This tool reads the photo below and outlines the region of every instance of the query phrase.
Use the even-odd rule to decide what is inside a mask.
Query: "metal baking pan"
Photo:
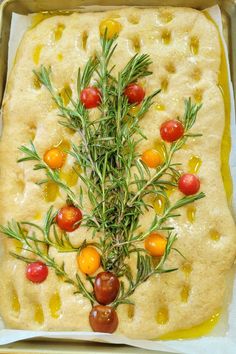
[[[147,7],[164,5],[192,7],[200,10],[217,4],[221,7],[222,13],[224,14],[223,21],[225,31],[226,41],[228,44],[231,72],[233,83],[235,90],[234,96],[236,100],[236,0],[164,0],[104,0],[13,0],[0,0],[0,108],[2,101],[6,82],[7,68],[8,46],[12,13],[27,14],[45,11],[86,10],[86,6],[143,6]],[[9,353],[13,354],[24,353],[35,354],[33,353],[68,354],[72,353],[83,354],[92,354],[97,353],[104,354],[111,353],[124,354],[135,353],[146,354],[151,352],[147,350],[130,347],[123,345],[117,345],[113,346],[108,344],[92,343],[87,342],[39,341],[24,341],[0,347],[0,353]],[[163,352],[155,351],[158,354],[164,354]]]

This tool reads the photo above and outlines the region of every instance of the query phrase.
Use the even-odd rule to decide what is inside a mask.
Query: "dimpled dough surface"
[[[182,169],[186,170],[190,157],[195,154],[203,160],[199,173],[202,189],[207,197],[196,203],[196,220],[191,224],[186,218],[186,208],[182,208],[180,218],[171,221],[179,235],[175,246],[186,256],[187,261],[172,251],[166,266],[179,267],[178,271],[168,274],[154,276],[140,286],[131,298],[136,303],[132,317],[128,305],[118,306],[119,326],[117,332],[131,337],[151,339],[172,331],[197,325],[208,319],[221,308],[224,300],[227,277],[234,260],[236,238],[234,222],[228,208],[220,170],[220,149],[224,123],[224,104],[221,92],[217,85],[221,56],[221,48],[216,28],[201,12],[186,8],[139,9],[131,8],[99,13],[73,14],[69,16],[56,16],[45,20],[26,33],[18,50],[15,64],[10,76],[4,103],[4,128],[1,143],[1,170],[0,183],[1,205],[1,224],[6,224],[9,219],[39,221],[51,204],[45,201],[41,187],[35,184],[44,175],[37,171],[33,171],[31,162],[16,164],[20,154],[17,148],[32,139],[40,155],[62,140],[71,140],[78,143],[78,137],[71,134],[58,123],[57,111],[46,89],[34,87],[32,70],[43,64],[52,67],[54,85],[60,90],[69,84],[76,98],[76,80],[78,67],[83,67],[90,56],[100,50],[99,37],[99,24],[103,18],[115,17],[122,25],[113,61],[116,65],[116,71],[120,70],[135,53],[135,46],[140,43],[140,53],[149,53],[153,62],[150,68],[154,74],[143,81],[147,94],[158,88],[163,88],[155,103],[140,123],[147,140],[138,145],[141,152],[158,141],[160,124],[168,118],[175,118],[183,113],[185,98],[202,96],[203,105],[192,132],[201,132],[203,137],[192,140],[178,153],[177,160],[183,163]],[[14,250],[16,244],[10,240],[3,240],[4,252],[1,264],[0,291],[0,306],[2,317],[8,327],[23,329],[91,331],[88,319],[91,304],[80,294],[74,296],[72,287],[57,278],[53,270],[49,270],[49,275],[46,281],[39,285],[34,285],[26,280],[24,263],[9,256],[9,250]],[[77,271],[75,254],[59,254],[51,247],[49,251],[59,262],[63,260],[67,271],[73,275]],[[72,242],[76,245],[91,237],[91,232],[81,228],[70,234]],[[141,229],[146,231],[155,213],[151,209],[140,219]],[[48,303],[55,292],[62,304],[53,312]],[[60,40],[55,41],[54,30],[62,23],[65,27]],[[36,46],[42,46],[38,66],[32,61]],[[56,209],[64,204],[65,196],[61,193],[53,204]],[[210,239],[210,232],[213,228],[220,234],[219,241]],[[198,53],[189,45],[197,39],[199,43]],[[37,322],[37,311],[41,306],[44,318]],[[164,324],[156,321],[159,313],[164,314]],[[176,190],[171,197],[173,200],[181,196]],[[65,169],[73,162],[68,157]],[[185,292],[189,293],[185,300],[180,296]],[[95,108],[90,114],[96,116],[98,112]],[[79,193],[79,184],[72,188]],[[163,110],[157,109],[158,104]]]

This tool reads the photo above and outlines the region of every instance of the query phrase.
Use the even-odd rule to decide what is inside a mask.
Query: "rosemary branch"
[[[73,203],[76,206],[81,207],[78,202],[74,193],[60,178],[58,170],[54,170],[49,167],[38,154],[33,143],[34,142],[30,142],[30,146],[29,147],[25,146],[21,146],[19,149],[25,156],[19,159],[18,160],[19,164],[20,162],[29,161],[35,161],[36,163],[34,167],[34,170],[45,170],[45,172],[48,179],[47,179],[42,181],[38,182],[39,185],[46,183],[49,179],[50,180],[56,183],[61,188],[65,191],[69,198]]]
[[[21,222],[21,223],[13,221],[8,223],[6,227],[0,225],[0,231],[11,239],[15,239],[21,242],[23,247],[22,250],[30,253],[35,256],[37,256],[49,267],[53,268],[56,274],[66,282],[72,285],[76,288],[76,293],[82,293],[93,304],[95,300],[93,293],[88,291],[78,273],[76,273],[75,278],[70,277],[66,271],[64,263],[58,264],[53,257],[50,256],[48,252],[48,247],[52,246],[60,252],[72,252],[77,253],[88,244],[84,241],[80,247],[76,248],[71,243],[67,233],[63,232],[59,237],[55,224],[55,218],[56,214],[51,207],[50,207],[45,217],[44,224],[42,227],[31,222]],[[10,251],[11,255],[18,259],[27,263],[32,263],[33,259]],[[35,229],[40,232],[40,239],[32,229]],[[39,246],[42,244],[47,245],[46,249]],[[31,227],[31,233],[25,228],[27,227]],[[99,246],[95,243],[90,243],[90,245]],[[53,238],[51,234],[51,229],[53,232]]]
[[[172,248],[173,243],[177,240],[177,235],[172,235],[170,232],[167,239],[167,243],[164,255],[160,259],[158,264],[154,267],[152,266],[152,262],[150,257],[146,254],[142,255],[140,251],[137,254],[137,260],[136,269],[138,270],[135,278],[134,278],[129,268],[125,275],[128,280],[129,286],[125,291],[125,287],[123,284],[120,288],[120,291],[116,299],[112,305],[116,307],[121,304],[132,304],[132,301],[128,298],[135,292],[136,288],[146,281],[151,276],[155,274],[159,274],[172,272],[178,269],[177,268],[165,269],[164,270],[163,266]]]

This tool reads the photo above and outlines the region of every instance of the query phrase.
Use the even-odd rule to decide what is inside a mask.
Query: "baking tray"
[[[146,6],[159,6],[163,5],[192,7],[198,9],[203,9],[218,4],[222,11],[223,15],[224,34],[228,46],[232,79],[234,88],[234,95],[236,101],[236,0],[221,0],[223,1],[212,0],[116,0],[111,1],[107,0],[26,0],[0,0],[0,108],[2,101],[6,82],[7,70],[8,46],[12,13],[27,14],[44,11],[53,11],[80,10],[87,6]],[[105,354],[109,353],[120,354],[146,354],[152,351],[130,347],[123,345],[114,345],[85,342],[43,341],[32,340],[34,341],[24,341],[0,347],[0,353],[9,353],[13,354],[24,353],[32,354],[36,353],[59,354],[69,354],[73,353],[82,354],[92,354],[96,353]],[[164,354],[163,352],[155,351],[158,354]]]

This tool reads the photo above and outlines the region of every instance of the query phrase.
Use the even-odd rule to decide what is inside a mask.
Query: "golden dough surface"
[[[41,157],[46,150],[62,141],[78,142],[78,135],[73,135],[58,123],[58,113],[46,89],[35,87],[33,71],[43,64],[52,68],[54,85],[60,90],[69,85],[76,98],[76,80],[78,67],[83,68],[89,57],[100,50],[99,37],[99,24],[103,18],[115,17],[123,26],[117,41],[118,45],[112,61],[116,65],[115,72],[119,71],[135,53],[135,49],[140,46],[140,53],[149,53],[153,62],[150,68],[153,74],[142,81],[148,94],[161,87],[162,91],[157,97],[153,106],[140,123],[147,140],[142,141],[139,146],[140,152],[155,145],[159,138],[159,128],[162,122],[170,118],[175,118],[183,114],[185,97],[203,101],[203,106],[199,113],[193,132],[201,132],[203,136],[188,142],[187,146],[178,153],[177,160],[183,163],[182,169],[187,171],[189,159],[193,156],[200,156],[202,164],[198,173],[201,180],[201,188],[207,196],[196,203],[196,219],[192,224],[187,217],[187,207],[181,208],[181,217],[171,221],[178,233],[177,248],[186,256],[186,260],[173,251],[169,257],[168,266],[180,267],[177,272],[154,276],[140,286],[132,296],[135,306],[132,317],[127,304],[118,307],[119,325],[117,332],[130,337],[151,339],[175,330],[193,327],[208,319],[219,310],[224,302],[227,276],[235,258],[236,242],[235,226],[227,202],[221,175],[221,143],[224,126],[224,103],[221,92],[217,84],[221,58],[221,46],[216,28],[201,12],[186,8],[163,7],[150,9],[129,8],[97,13],[74,13],[69,16],[55,16],[45,20],[26,32],[18,50],[15,64],[10,76],[4,102],[4,126],[0,149],[1,162],[0,183],[1,207],[1,224],[6,224],[8,220],[32,220],[39,223],[51,204],[58,209],[64,204],[65,195],[61,192],[53,203],[47,202],[44,197],[43,188],[35,184],[44,174],[32,170],[33,163],[28,162],[17,164],[16,160],[21,156],[17,148],[32,139]],[[37,285],[30,283],[25,276],[25,264],[8,255],[16,246],[12,240],[4,240],[4,254],[1,262],[0,293],[0,310],[7,327],[21,329],[90,331],[88,316],[91,303],[80,294],[74,295],[72,286],[59,280],[52,269],[45,283]],[[49,251],[58,260],[63,260],[67,271],[73,275],[77,271],[75,255],[59,253],[51,247]],[[91,232],[81,227],[70,235],[72,242],[79,245],[82,240],[91,238]],[[139,219],[143,230],[148,227],[155,213],[151,210]],[[61,38],[55,42],[55,29],[64,24]],[[210,236],[212,229],[220,234],[219,240],[213,240]],[[157,319],[162,313],[166,318],[165,323],[158,323]],[[68,171],[73,161],[68,158],[64,170]],[[180,192],[174,191],[172,198],[180,197]],[[39,55],[37,66],[32,58]],[[193,43],[199,43],[199,48],[195,51]],[[79,193],[79,184],[72,188]],[[91,114],[96,116],[97,112],[95,108]]]

